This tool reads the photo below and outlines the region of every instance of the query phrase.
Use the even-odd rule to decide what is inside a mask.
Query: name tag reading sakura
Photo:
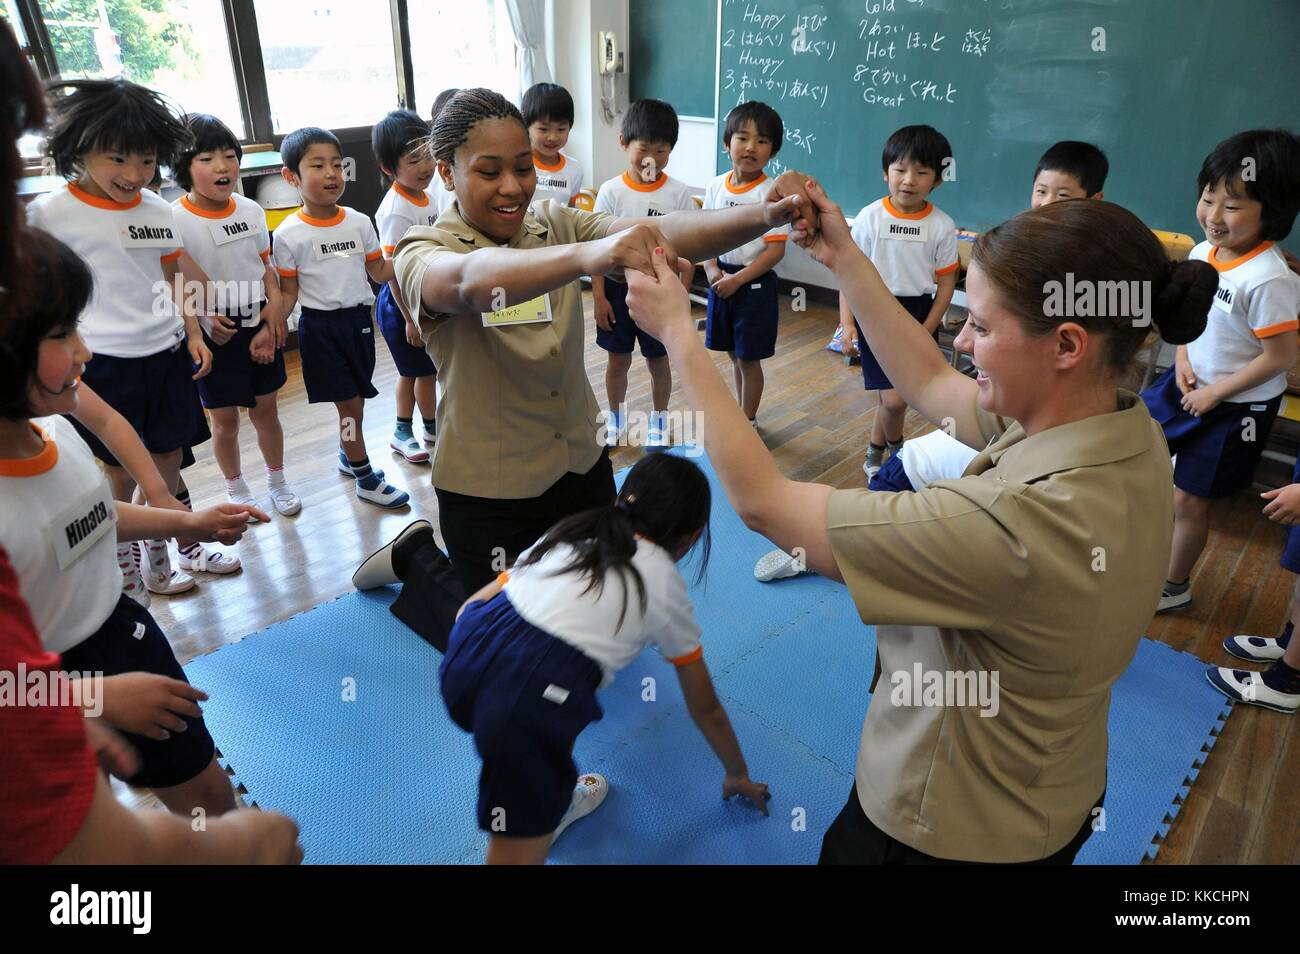
[[[481,313],[483,327],[502,327],[534,323],[548,323],[552,321],[552,313],[548,295],[544,294],[532,299],[496,311]]]

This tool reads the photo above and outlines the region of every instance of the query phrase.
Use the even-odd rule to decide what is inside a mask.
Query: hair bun
[[[1185,344],[1197,339],[1204,330],[1213,298],[1218,286],[1218,272],[1207,262],[1193,260],[1167,263],[1163,276],[1156,283],[1153,306],[1153,320],[1163,339],[1172,344]]]

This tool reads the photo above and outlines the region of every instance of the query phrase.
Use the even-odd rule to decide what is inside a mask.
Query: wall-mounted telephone
[[[599,31],[598,36],[598,49],[597,62],[599,74],[606,75],[622,71],[622,66],[616,33],[609,31]]]

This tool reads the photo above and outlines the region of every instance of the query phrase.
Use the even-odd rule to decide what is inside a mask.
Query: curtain
[[[519,50],[519,71],[520,95],[535,83],[551,81],[551,74],[545,51],[545,0],[504,0]]]

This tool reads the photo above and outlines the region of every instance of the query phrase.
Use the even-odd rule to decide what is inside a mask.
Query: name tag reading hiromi
[[[923,242],[927,239],[928,222],[917,220],[904,220],[902,221],[890,221],[885,224],[884,231],[884,237],[890,239],[917,242]]]
[[[532,323],[548,323],[552,321],[552,314],[548,294],[543,294],[533,299],[492,312],[481,313],[483,327],[499,327]]]

